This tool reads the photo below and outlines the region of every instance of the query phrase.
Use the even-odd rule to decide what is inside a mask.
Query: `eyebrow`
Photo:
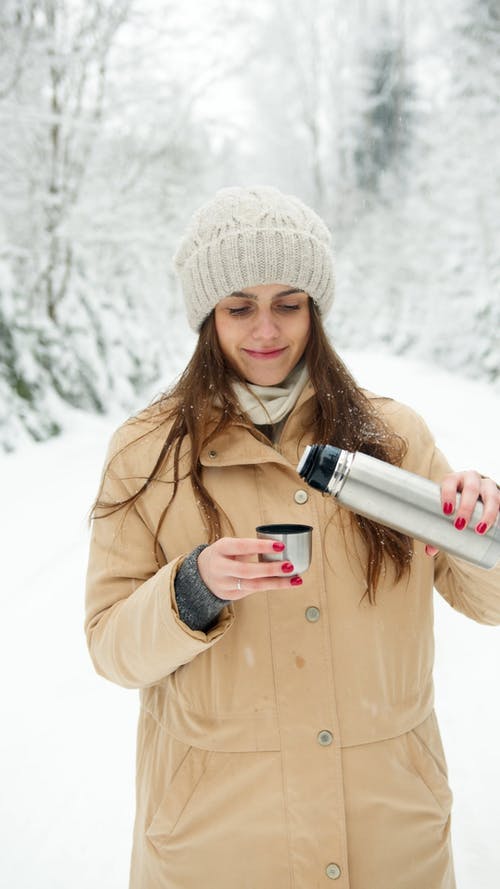
[[[279,297],[287,296],[296,293],[302,293],[306,292],[298,288],[290,288],[273,295],[272,299]],[[231,297],[240,297],[245,298],[258,299],[258,295],[251,293],[245,293],[241,291],[236,291],[230,294]]]

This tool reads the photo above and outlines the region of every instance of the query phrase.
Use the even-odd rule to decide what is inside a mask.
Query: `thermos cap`
[[[340,457],[342,450],[332,445],[313,445],[307,446],[297,467],[297,471],[302,478],[312,487],[324,492],[328,489],[328,485],[333,475]]]

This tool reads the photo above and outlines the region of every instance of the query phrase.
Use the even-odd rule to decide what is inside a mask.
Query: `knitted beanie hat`
[[[326,226],[317,214],[296,197],[282,193],[273,186],[223,188],[194,214],[174,258],[175,267],[181,281],[190,326],[196,331],[218,302],[235,291],[261,284],[279,283],[298,287],[311,297],[322,314],[327,314],[332,302],[334,291],[333,257],[331,253],[331,236]]]

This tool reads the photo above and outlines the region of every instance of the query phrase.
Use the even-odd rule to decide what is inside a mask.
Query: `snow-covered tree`
[[[376,201],[354,229],[348,248],[339,255],[339,289],[337,334],[343,345],[361,345],[367,342],[432,359],[461,373],[496,380],[500,374],[499,322],[500,302],[499,276],[500,244],[497,233],[500,210],[500,166],[497,160],[500,131],[498,100],[500,85],[500,37],[498,15],[491,12],[497,7],[482,0],[466,0],[459,4],[440,3],[431,18],[423,4],[410,10],[406,32],[407,57],[414,84],[413,113],[410,142],[405,151],[402,180],[383,174]]]
[[[12,447],[26,435],[42,438],[59,430],[60,404],[101,411],[114,404],[130,405],[136,391],[157,377],[171,345],[159,333],[168,328],[170,272],[173,224],[184,200],[199,188],[210,162],[205,126],[194,123],[192,108],[194,85],[181,89],[174,61],[165,63],[160,51],[169,43],[161,31],[150,33],[142,10],[134,10],[129,0],[33,0],[28,11],[13,1],[0,12],[0,36],[6,52],[0,70],[0,120],[5,137],[0,147],[1,255],[7,277],[0,287],[0,376],[5,406],[1,438],[5,447]],[[148,76],[141,73],[151,62],[153,49],[163,64]],[[172,35],[178,42],[180,25],[171,19]]]
[[[423,0],[256,0],[250,5],[240,0],[158,0],[4,0],[0,15],[0,443],[10,448],[27,436],[42,438],[59,430],[62,403],[98,411],[132,402],[138,389],[170,371],[178,345],[168,338],[173,314],[182,309],[171,263],[177,236],[194,207],[224,184],[267,182],[299,195],[319,211],[333,230],[337,259],[337,299],[330,326],[337,345],[379,344],[385,348],[415,354],[490,380],[500,379],[500,242],[497,235],[500,201],[499,141],[500,43],[499,9],[495,0],[441,0],[431,6]]]

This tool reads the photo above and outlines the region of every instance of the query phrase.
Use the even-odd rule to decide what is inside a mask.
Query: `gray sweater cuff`
[[[204,583],[199,573],[197,559],[202,550],[206,548],[207,544],[201,544],[194,549],[184,560],[178,570],[174,583],[176,601],[180,619],[191,629],[206,632],[217,622],[220,613],[230,600],[224,600],[214,595],[210,589]]]

